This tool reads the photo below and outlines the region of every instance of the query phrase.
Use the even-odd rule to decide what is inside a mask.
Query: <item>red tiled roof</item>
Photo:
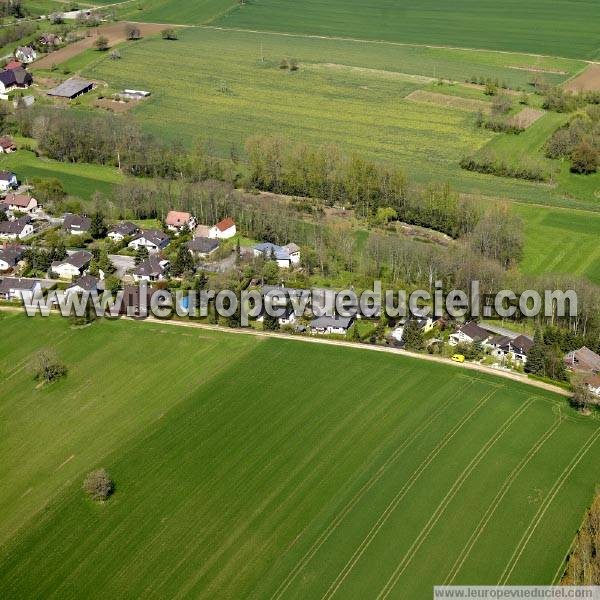
[[[225,231],[235,225],[235,224],[232,218],[227,218],[223,220],[216,224],[216,227],[221,231]]]
[[[12,205],[21,207],[26,208],[32,200],[31,196],[21,195],[23,194],[17,194],[11,193],[6,196],[2,202],[3,204],[8,205]]]
[[[14,60],[13,60],[6,64],[5,69],[7,70],[11,70],[22,67],[22,63],[18,61]]]
[[[166,217],[166,221],[167,225],[174,226],[182,226],[188,223],[191,218],[191,213],[174,211],[170,211]]]

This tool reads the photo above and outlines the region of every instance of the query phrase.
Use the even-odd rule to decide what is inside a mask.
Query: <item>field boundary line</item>
[[[441,517],[462,486],[492,448],[533,403],[536,397],[531,397],[513,412],[479,450],[459,475],[450,488],[418,535],[404,555],[378,595],[377,599],[385,600],[391,593],[400,578]]]
[[[480,408],[496,393],[497,389],[493,389],[482,397],[471,410],[466,413],[461,419],[434,447],[427,456],[411,474],[401,487],[363,539],[323,596],[322,600],[330,599],[337,591],[391,515],[421,475],[445,447]]]
[[[456,396],[462,394],[475,383],[471,380],[459,390],[447,397],[436,409],[433,414],[408,436],[388,458],[384,463],[355,494],[346,504],[341,512],[335,517],[289,573],[272,596],[273,600],[279,599],[289,586],[338,527],[345,518],[362,498],[381,478],[403,453],[406,448],[416,439],[441,415]]]
[[[512,573],[533,534],[556,496],[569,476],[579,463],[584,457],[600,435],[600,429],[598,427],[574,456],[569,464],[564,468],[562,472],[548,492],[516,547],[499,580],[497,585],[504,585]]]
[[[502,486],[493,499],[468,540],[459,553],[457,558],[446,578],[443,585],[451,585],[462,567],[470,555],[473,548],[501,502],[508,492],[514,482],[528,463],[536,456],[539,451],[558,429],[564,421],[560,414],[550,428],[545,431],[511,472],[504,482]]]

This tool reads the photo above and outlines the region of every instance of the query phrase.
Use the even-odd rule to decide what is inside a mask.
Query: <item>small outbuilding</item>
[[[71,78],[52,89],[47,92],[49,96],[73,99],[92,90],[95,83],[89,81],[77,78]]]

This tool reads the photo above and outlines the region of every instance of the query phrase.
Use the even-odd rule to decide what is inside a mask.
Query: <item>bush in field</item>
[[[38,352],[34,358],[32,368],[35,379],[45,383],[50,383],[55,381],[66,375],[67,371],[67,367],[61,362],[53,351],[48,349],[45,349]]]
[[[177,40],[178,36],[177,31],[173,28],[169,28],[164,30],[161,32],[162,39],[167,40]]]
[[[100,36],[94,41],[94,45],[98,51],[103,51],[101,52],[108,50],[109,46],[109,41],[107,37],[103,36]]]
[[[98,501],[106,501],[114,491],[114,484],[108,473],[104,468],[91,472],[87,475],[83,483],[83,489],[88,496],[93,500]]]
[[[125,27],[126,38],[129,40],[139,40],[141,37],[141,32],[140,28],[136,25],[132,24],[127,24]]]
[[[571,167],[572,172],[583,174],[591,174],[596,172],[600,163],[600,153],[594,148],[590,142],[583,140],[574,148],[571,157],[572,162]]]

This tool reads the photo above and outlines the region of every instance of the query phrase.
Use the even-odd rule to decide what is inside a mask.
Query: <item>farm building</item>
[[[62,83],[55,88],[51,89],[47,93],[49,96],[73,99],[92,90],[94,85],[93,82],[76,78],[71,78]]]
[[[152,94],[148,91],[140,90],[125,89],[122,93],[119,94],[121,98],[124,98],[134,100],[140,100],[148,97]]]

